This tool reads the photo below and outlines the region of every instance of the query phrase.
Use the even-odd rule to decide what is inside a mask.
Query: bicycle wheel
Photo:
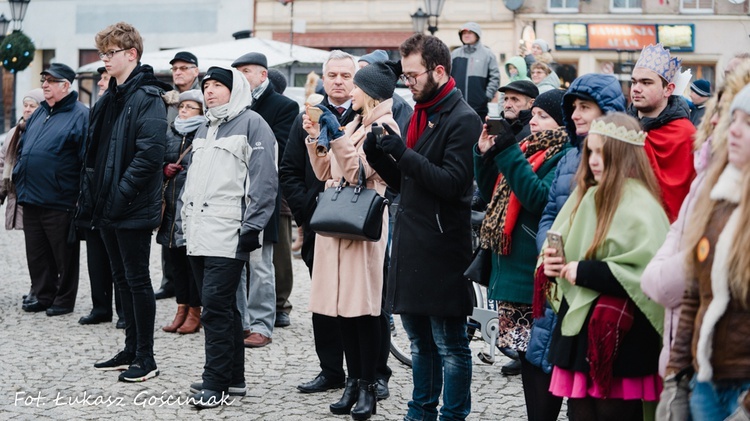
[[[391,335],[390,352],[397,360],[409,367],[412,367],[411,354],[411,344],[409,339],[403,326],[399,315],[392,315],[390,327]]]

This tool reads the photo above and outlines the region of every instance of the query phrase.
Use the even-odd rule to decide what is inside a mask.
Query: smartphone
[[[379,147],[380,146],[382,137],[383,137],[384,133],[384,128],[381,126],[377,125],[377,123],[373,123],[372,127],[371,125],[371,130],[376,139],[376,143]]]
[[[503,127],[502,121],[505,120],[502,118],[490,118],[486,120],[487,130],[488,135],[493,135],[495,136],[500,134]]]
[[[308,106],[306,110],[306,112],[310,119],[313,123],[317,123],[318,122],[320,117],[323,113],[323,110],[319,108],[316,106]]]
[[[564,246],[562,236],[560,233],[553,231],[547,231],[548,248],[553,248],[557,250],[555,257],[562,257],[565,261]]]

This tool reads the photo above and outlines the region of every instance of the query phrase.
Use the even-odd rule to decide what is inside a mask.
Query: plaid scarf
[[[634,316],[634,304],[631,299],[601,295],[595,305],[588,326],[588,344],[587,357],[590,367],[589,375],[594,383],[600,386],[606,396],[608,394],[613,376],[613,365],[618,353],[623,338],[630,330],[633,324]]]
[[[491,249],[502,255],[509,255],[512,241],[511,235],[515,227],[521,208],[521,202],[512,190],[506,178],[499,174],[494,188],[494,193],[486,212],[480,233],[480,243],[482,248]],[[560,152],[568,140],[567,133],[563,127],[552,130],[547,130],[533,134],[522,141],[520,148],[535,173],[543,163]]]

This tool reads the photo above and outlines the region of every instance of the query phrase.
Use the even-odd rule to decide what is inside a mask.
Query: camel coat
[[[0,150],[0,196],[6,201],[5,226],[6,230],[23,230],[23,213],[22,206],[17,203],[15,190],[14,188],[10,191],[6,190],[5,185],[5,179],[10,180],[15,162],[6,162],[6,156],[8,145],[16,130],[18,130],[18,126],[15,126],[7,133],[5,142]]]
[[[384,209],[383,226],[383,233],[380,240],[376,242],[356,241],[316,235],[310,304],[309,309],[314,313],[335,317],[380,316],[383,282],[383,268],[388,235],[388,212]],[[367,188],[373,188],[383,196],[387,185],[369,165],[362,148],[367,133],[371,131],[372,122],[376,122],[380,125],[387,124],[397,132],[398,126],[392,116],[392,99],[381,102],[363,121],[362,116],[358,116],[346,126],[345,135],[330,142],[331,151],[323,157],[318,157],[315,151],[316,143],[307,139],[308,152],[313,170],[318,178],[326,182],[326,188],[337,185],[343,175],[349,183],[357,184],[360,163],[364,166]]]

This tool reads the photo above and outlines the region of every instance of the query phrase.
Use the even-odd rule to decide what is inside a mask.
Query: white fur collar
[[[734,203],[739,203],[742,189],[740,187],[742,180],[742,172],[731,164],[727,164],[724,170],[710,192],[710,198],[713,200],[725,200]]]

